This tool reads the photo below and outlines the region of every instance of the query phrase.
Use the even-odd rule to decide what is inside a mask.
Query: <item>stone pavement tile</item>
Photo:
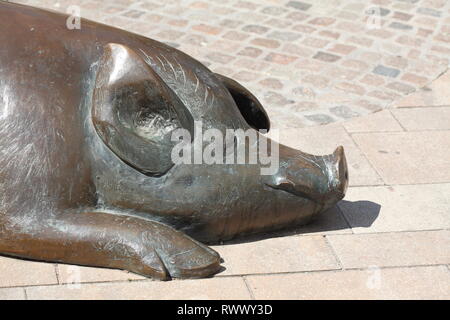
[[[273,273],[316,270],[327,270],[340,268],[334,256],[332,251],[323,236],[292,236],[290,237],[284,237],[268,239],[243,243],[230,244],[214,247],[219,253],[224,260],[223,266],[227,269],[219,275],[236,275],[266,273]]]
[[[220,278],[187,280],[175,280],[166,282],[156,281],[142,281],[101,283],[93,284],[26,287],[28,300],[48,299],[52,300],[57,299],[75,300],[82,299],[92,300],[99,299],[126,300],[143,299],[147,300],[210,299],[226,300],[227,299],[251,299],[250,295],[243,279],[239,277],[218,277]]]
[[[444,266],[433,266],[431,267],[417,267],[335,271],[318,272],[262,276],[250,276],[246,278],[256,299],[450,299],[450,291],[448,286],[450,282],[450,272],[446,271]]]
[[[450,107],[448,106],[446,107],[424,108],[406,108],[396,109],[392,110],[392,113],[405,129],[409,131],[428,130],[450,130]]]
[[[450,71],[447,71],[429,85],[422,89],[395,102],[393,106],[398,108],[407,107],[418,106],[422,107],[439,106],[450,105]]]
[[[341,235],[331,235],[327,236],[328,239],[344,268],[364,268],[374,266],[380,267],[395,266],[406,266],[425,265],[446,264],[450,262],[450,230],[439,230],[437,231],[426,231],[387,233]]]
[[[0,301],[5,300],[25,300],[25,292],[23,288],[3,288],[1,289],[0,290]]]
[[[423,184],[419,185],[408,185],[365,187],[356,187],[348,189],[345,199],[338,204],[346,218],[352,227],[355,233],[381,232],[427,230],[450,228],[450,184]]]
[[[4,257],[0,257],[0,287],[8,287],[32,285],[56,284],[58,283],[54,264],[37,262],[28,261],[17,259]]]
[[[141,279],[145,279],[145,277],[132,273],[125,271],[112,269],[102,268],[87,267],[81,266],[61,264],[57,266],[59,282],[63,284],[70,283],[99,282],[116,281],[137,280]]]
[[[331,154],[337,146],[341,145],[344,147],[349,170],[349,182],[350,186],[363,185],[380,185],[384,183],[362,153],[357,147],[343,127],[340,125],[333,124],[323,126],[302,128],[298,129],[280,129],[279,134],[279,141],[291,147],[299,149],[305,152],[317,155]]]
[[[360,132],[380,132],[399,131],[403,131],[402,127],[401,127],[397,121],[392,115],[389,110],[384,110],[372,114],[351,119],[343,123],[343,125],[347,131],[351,133]]]
[[[450,182],[450,148],[447,147],[450,140],[450,131],[422,131],[420,132],[378,133],[361,133],[353,134],[353,139],[366,156],[370,162],[381,176],[386,184],[409,184]]]

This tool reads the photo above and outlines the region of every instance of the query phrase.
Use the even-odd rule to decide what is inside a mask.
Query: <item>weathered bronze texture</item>
[[[331,207],[344,196],[348,181],[346,163],[342,146],[332,154],[321,158],[279,144],[279,171],[271,176],[260,175],[260,164],[239,165],[173,164],[170,156],[173,145],[169,134],[178,127],[193,132],[195,121],[202,120],[204,128],[215,128],[223,132],[227,129],[269,129],[269,120],[263,108],[254,96],[234,80],[213,73],[196,60],[177,50],[154,40],[87,20],[81,20],[81,29],[69,30],[66,26],[67,16],[62,14],[0,1],[0,254],[47,261],[124,269],[158,279],[206,277],[217,272],[220,267],[220,257],[215,251],[200,242],[212,243],[231,239],[241,235],[273,230],[308,222],[316,214]]]

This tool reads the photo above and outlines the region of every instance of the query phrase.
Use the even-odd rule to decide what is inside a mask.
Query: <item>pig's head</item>
[[[108,188],[103,186],[103,198],[112,206],[151,213],[154,217],[185,231],[200,240],[213,241],[228,239],[240,234],[271,230],[308,221],[316,213],[332,206],[344,196],[348,180],[346,162],[342,147],[338,147],[334,153],[326,156],[314,156],[271,141],[262,134],[258,134],[258,141],[265,140],[272,150],[279,149],[278,168],[270,175],[261,174],[261,164],[215,163],[175,163],[172,150],[180,141],[174,141],[173,135],[176,130],[183,129],[190,134],[190,145],[183,151],[194,155],[196,140],[195,129],[196,123],[201,121],[202,130],[214,129],[226,138],[226,129],[268,130],[270,122],[264,109],[255,97],[235,81],[213,73],[195,60],[176,50],[161,46],[156,47],[152,50],[133,49],[117,44],[109,44],[105,47],[98,69],[93,99],[92,118],[95,129],[103,142],[128,171],[120,171],[120,188]],[[247,156],[254,151],[246,145]],[[211,140],[199,143],[204,148]],[[228,151],[224,150],[223,157],[227,156]],[[225,146],[231,141],[223,141]]]

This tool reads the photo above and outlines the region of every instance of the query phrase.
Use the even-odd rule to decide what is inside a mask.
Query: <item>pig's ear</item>
[[[125,162],[145,174],[153,176],[160,176],[167,172],[173,165],[171,158],[171,152],[174,144],[171,140],[172,131],[178,129],[187,129],[192,135],[193,129],[193,120],[191,115],[175,94],[139,55],[128,47],[118,44],[109,44],[104,47],[103,55],[99,63],[93,97],[92,116],[93,123],[97,132],[106,145],[120,158]]]
[[[250,126],[258,130],[264,129],[268,131],[270,128],[270,121],[266,112],[261,104],[255,96],[249,91],[235,80],[229,78],[219,74],[214,74],[225,86],[229,91],[244,118]]]

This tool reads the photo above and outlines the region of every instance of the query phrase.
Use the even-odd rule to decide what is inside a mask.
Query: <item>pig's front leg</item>
[[[123,269],[152,278],[163,280],[167,280],[171,278],[196,278],[209,276],[217,272],[220,267],[220,257],[214,250],[196,241],[179,231],[160,223],[139,218],[116,215],[100,212],[87,212],[74,214],[62,214],[57,217],[42,221],[30,228],[19,228],[6,235],[0,235],[0,253],[20,257],[55,262]]]

